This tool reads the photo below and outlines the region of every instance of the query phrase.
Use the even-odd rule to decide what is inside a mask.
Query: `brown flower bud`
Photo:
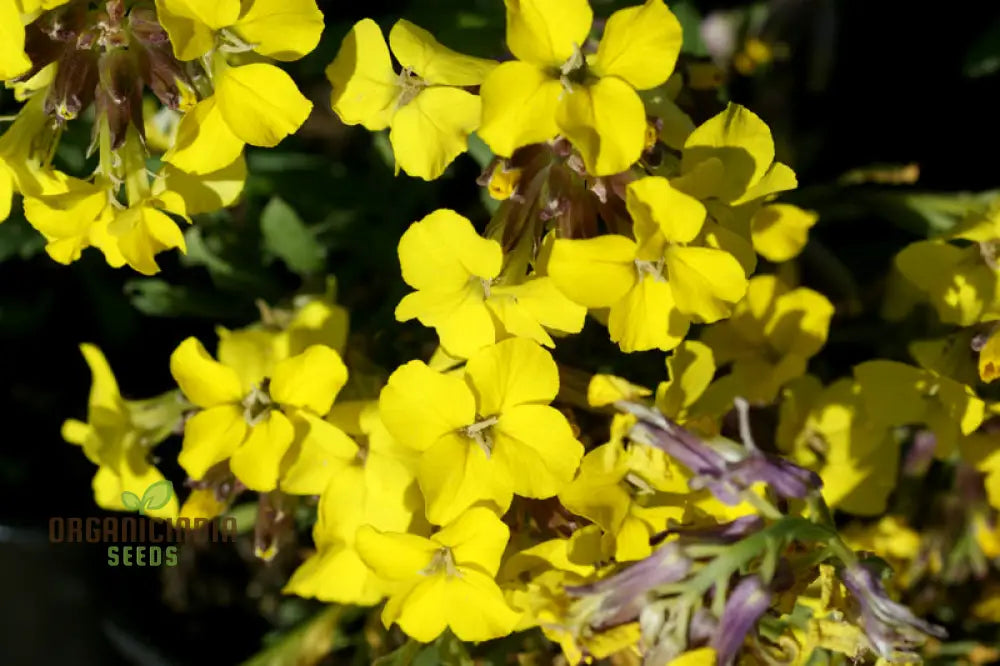
[[[111,135],[111,148],[116,149],[124,143],[129,124],[134,125],[144,139],[144,128],[142,114],[142,97],[143,83],[133,53],[123,48],[104,53],[99,59],[99,89],[97,94],[98,114],[107,117]]]
[[[98,77],[97,64],[97,54],[91,50],[82,50],[70,45],[64,49],[59,61],[58,68],[44,105],[44,109],[47,114],[64,121],[73,119],[93,101]]]

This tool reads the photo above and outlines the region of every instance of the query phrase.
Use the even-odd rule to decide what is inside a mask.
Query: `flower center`
[[[451,549],[443,546],[434,555],[428,566],[419,572],[421,575],[430,576],[442,572],[449,577],[460,577]]]
[[[407,67],[400,72],[397,83],[400,90],[399,96],[396,103],[396,109],[400,108],[411,102],[423,89],[427,87],[427,83]]]
[[[260,385],[254,385],[249,392],[244,398],[241,403],[244,409],[244,418],[248,425],[254,426],[264,420],[269,412],[277,406],[272,400],[269,394],[269,390],[270,378],[264,378]]]
[[[637,259],[634,261],[640,281],[646,273],[650,275],[656,280],[663,282],[667,281],[663,273],[664,262],[662,258],[656,262]]]
[[[491,431],[492,427],[498,422],[498,416],[492,416],[464,428],[462,431],[465,436],[475,441],[483,450],[487,458],[491,457],[494,442]]]

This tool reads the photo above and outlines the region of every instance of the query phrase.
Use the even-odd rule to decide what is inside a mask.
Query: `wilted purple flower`
[[[742,646],[747,635],[755,626],[771,604],[771,592],[757,575],[751,575],[743,578],[737,583],[726,601],[718,629],[709,643],[716,651],[719,666],[726,666],[731,663]]]
[[[651,539],[652,544],[658,543],[671,534],[678,535],[682,544],[688,541],[696,541],[700,543],[717,543],[724,544],[736,542],[764,527],[764,520],[757,514],[749,514],[737,518],[732,521],[719,524],[697,527],[685,527],[675,526],[655,535]]]
[[[768,454],[754,447],[750,448],[742,458],[732,462],[694,434],[678,425],[658,411],[637,403],[621,401],[616,405],[637,416],[639,420],[629,434],[633,440],[661,449],[696,474],[690,485],[694,488],[707,487],[719,500],[729,505],[737,505],[743,501],[742,492],[758,482],[766,483],[779,497],[801,499],[822,486],[822,482],[816,474],[780,457]]]
[[[859,606],[863,630],[880,656],[889,660],[901,654],[914,654],[914,649],[923,643],[928,635],[940,638],[946,638],[946,631],[941,627],[916,617],[909,608],[890,599],[886,591],[871,569],[861,564],[853,564],[840,571],[840,578]]]
[[[677,542],[672,542],[660,548],[644,559],[613,575],[591,584],[565,588],[569,594],[580,597],[597,595],[603,597],[590,622],[591,626],[596,629],[616,626],[635,620],[653,591],[659,586],[680,581],[687,575],[693,563],[683,553]]]

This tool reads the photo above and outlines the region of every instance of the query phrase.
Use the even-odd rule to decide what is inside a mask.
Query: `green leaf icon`
[[[141,508],[141,502],[138,496],[129,491],[124,491],[121,495],[122,502],[128,511],[139,511]]]
[[[167,480],[163,480],[150,485],[146,490],[142,498],[142,512],[159,509],[165,507],[170,500],[173,494],[172,484]]]

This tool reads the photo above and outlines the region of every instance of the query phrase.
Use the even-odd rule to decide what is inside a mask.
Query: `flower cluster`
[[[99,350],[82,347],[94,376],[87,422],[67,421],[63,433],[99,467],[93,484],[98,505],[122,510],[118,497],[161,479],[149,451],[173,433],[183,437],[178,460],[191,489],[184,503],[160,510],[163,518],[220,516],[257,494],[259,505],[315,508],[311,547],[283,588],[286,593],[338,604],[381,607],[381,622],[422,643],[448,635],[473,643],[537,629],[573,663],[619,654],[642,656],[646,664],[810,663],[823,659],[913,661],[928,638],[945,639],[946,631],[894,598],[935,571],[965,580],[1000,555],[1000,469],[995,422],[999,409],[953,368],[953,337],[966,334],[965,358],[975,344],[984,383],[1000,377],[996,245],[1000,235],[1000,206],[977,211],[945,237],[914,243],[897,256],[897,287],[963,331],[912,347],[916,366],[891,358],[866,359],[825,385],[812,366],[840,313],[828,296],[802,284],[791,263],[807,243],[816,214],[775,198],[798,187],[763,119],[735,102],[702,113],[682,101],[691,77],[679,64],[682,25],[662,0],[647,0],[596,22],[588,0],[505,0],[507,58],[501,62],[460,54],[403,18],[385,35],[371,18],[353,25],[327,69],[333,111],[344,124],[387,132],[397,171],[429,181],[440,177],[477,134],[493,153],[478,182],[497,203],[489,222],[441,207],[412,222],[397,243],[401,280],[411,288],[394,307],[397,322],[420,322],[437,350],[362,381],[347,344],[347,312],[328,299],[305,299],[242,330],[220,330],[214,355],[194,336],[179,342],[168,363],[178,389],[148,401],[124,401]],[[0,70],[25,104],[0,141],[0,204],[19,191],[28,220],[46,237],[50,256],[67,264],[92,244],[113,264],[153,274],[158,251],[185,245],[177,220],[233,204],[245,180],[244,145],[271,147],[302,125],[312,108],[277,62],[299,59],[315,47],[324,22],[313,0],[125,3],[48,2],[32,10],[0,0],[20,30],[0,50]],[[901,478],[916,478],[936,462],[947,468],[970,502],[952,509],[962,532],[926,544],[896,515],[871,525],[850,520],[887,513]],[[53,158],[60,131],[93,103],[99,166],[87,179],[61,172]],[[272,531],[295,528],[257,521],[256,555],[270,561],[284,543]],[[656,388],[625,376],[654,355],[664,371]],[[615,351],[612,362],[593,368],[580,346],[602,343]],[[142,98],[148,88],[163,108],[145,117]],[[899,571],[893,579],[875,572],[887,563]]]

